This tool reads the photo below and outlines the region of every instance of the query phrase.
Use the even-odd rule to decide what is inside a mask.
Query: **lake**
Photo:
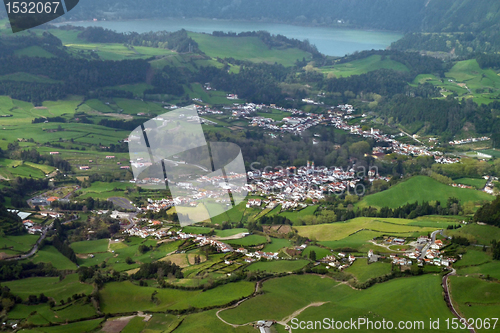
[[[320,27],[307,27],[284,24],[226,20],[165,18],[167,19],[142,20],[70,22],[69,24],[86,27],[91,26],[98,26],[120,32],[129,32],[134,31],[139,33],[153,31],[176,31],[182,29],[194,32],[212,33],[213,31],[236,32],[255,31],[264,30],[274,34],[280,34],[290,38],[302,40],[308,39],[312,44],[316,45],[320,52],[327,55],[340,56],[353,53],[357,51],[376,49],[385,49],[393,42],[404,36],[400,33]]]

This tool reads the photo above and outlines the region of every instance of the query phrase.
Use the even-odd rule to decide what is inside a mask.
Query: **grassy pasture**
[[[485,245],[490,245],[491,241],[500,239],[500,229],[497,227],[487,225],[469,224],[458,229],[450,230],[446,230],[446,235],[466,237],[471,242],[480,244]]]
[[[64,45],[69,49],[70,52],[75,53],[80,51],[93,52],[97,53],[102,60],[114,60],[137,59],[142,59],[149,58],[153,56],[160,56],[173,54],[174,52],[167,49],[138,46],[126,46],[122,44],[114,43],[101,43],[97,44],[87,43],[72,43]]]
[[[109,251],[108,250],[109,239],[101,239],[99,240],[85,241],[75,242],[70,245],[73,250],[77,253],[96,253]]]
[[[460,267],[457,271],[459,275],[464,276],[474,276],[478,277],[482,275],[485,276],[489,276],[496,279],[500,279],[500,264],[497,262],[487,262],[489,263],[484,263],[476,266]]]
[[[19,72],[17,73],[2,75],[0,77],[0,81],[13,81],[26,82],[47,83],[58,83],[62,81],[60,81],[54,80],[47,77],[39,76],[23,72]]]
[[[77,270],[76,264],[72,262],[66,257],[59,252],[55,247],[51,246],[45,246],[43,249],[39,250],[33,258],[32,261],[35,263],[43,262],[44,263],[51,263],[56,269],[61,270]]]
[[[199,83],[191,84],[191,89],[186,85],[184,89],[191,99],[196,98],[200,98],[203,102],[211,104],[226,104],[228,105],[234,103],[242,103],[244,100],[231,100],[227,99],[226,92],[222,91],[205,91],[203,87]]]
[[[248,229],[244,228],[233,228],[235,229],[216,230],[215,229],[215,234],[220,237],[229,237],[237,234],[244,233],[248,233]]]
[[[195,40],[198,44],[200,49],[206,54],[211,57],[230,58],[241,60],[248,60],[254,62],[262,62],[274,64],[276,62],[285,66],[293,66],[298,58],[301,60],[304,58],[311,59],[311,54],[295,48],[291,48],[282,50],[278,49],[270,49],[257,37],[217,37],[206,34],[194,33],[188,32],[189,36]]]
[[[305,216],[314,215],[314,214],[318,208],[318,206],[317,205],[313,205],[302,209],[298,211],[288,211],[282,212],[278,215],[285,217],[289,219],[294,223],[295,223],[299,222],[300,218],[304,217]]]
[[[53,58],[54,56],[53,54],[47,51],[41,47],[36,45],[32,46],[31,46],[21,49],[15,50],[14,53],[15,54],[19,56],[36,57],[49,58]]]
[[[39,239],[39,235],[23,235],[19,236],[6,236],[0,237],[0,252],[2,252],[2,249],[7,249],[22,253],[30,251],[35,243]]]
[[[101,291],[101,307],[104,312],[111,313],[116,313],[136,311],[162,311],[168,309],[186,309],[191,306],[199,308],[209,306],[218,306],[226,304],[234,300],[251,294],[254,288],[254,284],[249,282],[240,282],[227,284],[204,292],[200,290],[194,291],[187,291],[175,289],[159,289],[148,287],[140,287],[127,281],[125,282],[115,282],[107,283]],[[159,301],[158,303],[151,302],[151,295],[156,290]]]
[[[408,71],[408,68],[403,64],[393,60],[388,57],[382,60],[382,57],[379,55],[373,55],[366,58],[352,61],[347,63],[337,64],[331,66],[327,66],[320,68],[321,72],[326,73],[333,73],[337,77],[346,77],[354,75],[358,75],[366,73],[372,71],[380,69],[390,69],[398,71]]]
[[[355,276],[359,283],[363,283],[372,278],[376,278],[377,277],[386,275],[391,273],[391,264],[379,262],[368,264],[366,259],[357,259],[352,265],[345,270],[345,272],[349,273]]]
[[[60,282],[58,277],[37,277],[5,282],[1,284],[9,287],[14,294],[20,296],[23,300],[28,298],[29,295],[43,293],[47,296],[53,298],[58,301],[62,299],[64,300],[76,293],[82,293],[89,294],[92,290],[92,286],[78,282],[78,274],[69,274]]]
[[[302,253],[303,256],[308,257],[309,257],[311,251],[314,251],[316,254],[316,259],[319,260],[323,258],[332,254],[332,252],[328,249],[316,246],[308,246]]]
[[[463,277],[451,276],[449,280],[449,284],[453,300],[458,306],[459,311],[463,313],[468,318],[494,318],[498,317],[500,306],[497,301],[500,299],[500,284],[486,281],[472,277]]]
[[[413,226],[407,225],[413,220],[396,219],[368,218],[361,217],[349,221],[326,224],[322,224],[307,226],[302,226],[296,227],[300,235],[311,239],[315,239],[322,242],[327,241],[338,241],[355,234],[357,232],[363,230],[367,230],[390,235],[399,235],[420,234],[430,232],[438,228],[436,228]],[[401,223],[405,222],[408,224],[398,224],[393,222],[397,221]],[[331,247],[333,244],[323,245]],[[365,235],[362,237],[366,239]]]
[[[472,186],[478,189],[482,189],[486,184],[487,180],[483,179],[467,178],[458,178],[460,179],[455,179],[454,182],[458,184],[462,184]]]
[[[252,271],[262,271],[274,273],[281,273],[292,272],[300,269],[307,265],[310,262],[307,260],[277,260],[273,261],[261,262],[256,262],[247,267],[247,270]]]
[[[91,332],[97,329],[103,320],[104,319],[95,319],[93,320],[83,321],[74,323],[48,327],[39,327],[32,329],[26,329],[19,331],[25,333],[64,333],[68,332],[77,333],[82,333]]]
[[[430,201],[437,201],[446,202],[449,197],[456,197],[463,203],[470,201],[476,202],[483,200],[487,200],[492,201],[494,197],[483,192],[475,190],[469,189],[456,188],[440,183],[429,177],[423,176],[416,176],[396,185],[385,191],[366,196],[356,205],[359,207],[382,207],[386,206],[392,208],[396,208],[407,203]]]
[[[281,249],[286,247],[290,247],[291,245],[290,241],[286,239],[278,238],[271,238],[271,243],[267,244],[266,245],[263,249],[262,251],[265,252],[277,252]]]
[[[479,249],[470,249],[463,255],[462,259],[457,261],[454,265],[454,267],[457,267],[474,266],[486,263],[491,261],[492,259],[487,253],[482,251]]]
[[[294,275],[265,281],[263,285],[264,294],[255,297],[243,303],[237,308],[221,312],[220,316],[231,324],[242,324],[256,320],[269,319],[280,320],[290,315],[295,311],[315,302],[330,302],[318,307],[309,308],[296,317],[300,320],[321,320],[332,317],[333,312],[336,320],[347,320],[360,317],[379,318],[396,321],[403,320],[423,320],[427,323],[429,318],[451,318],[451,314],[441,296],[441,280],[440,276],[427,275],[416,277],[392,280],[382,284],[378,284],[368,289],[359,291],[329,279],[311,275]],[[368,330],[356,330],[364,333]]]
[[[226,241],[227,243],[232,245],[249,246],[257,245],[266,243],[267,241],[266,237],[258,235],[250,235],[240,239],[228,240]]]
[[[248,326],[236,327],[229,326],[218,319],[216,316],[217,309],[211,310],[193,314],[186,316],[180,325],[175,331],[177,333],[189,333],[193,332],[202,333],[255,333],[256,331],[252,326]]]

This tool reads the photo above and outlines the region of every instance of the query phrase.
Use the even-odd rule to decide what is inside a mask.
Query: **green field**
[[[307,216],[314,215],[314,214],[318,208],[318,206],[316,205],[312,205],[298,211],[294,211],[292,212],[288,211],[282,212],[279,215],[287,218],[291,220],[294,224],[300,222],[300,218]]]
[[[265,281],[263,285],[264,294],[255,297],[241,304],[238,308],[224,311],[219,314],[223,319],[233,324],[241,324],[256,320],[269,319],[280,320],[290,315],[295,311],[309,305],[314,302],[329,302],[319,307],[311,307],[296,317],[300,320],[321,320],[334,316],[336,320],[347,320],[360,317],[376,318],[396,321],[403,320],[423,320],[428,323],[429,318],[439,318],[443,320],[452,316],[441,295],[441,280],[440,276],[427,275],[416,277],[392,280],[382,284],[378,284],[368,289],[359,291],[334,281],[330,279],[312,275],[294,275]],[[355,332],[371,332],[373,331],[358,328]],[[447,332],[443,328],[440,332]],[[316,329],[315,332],[323,332]]]
[[[336,64],[332,66],[326,66],[320,68],[323,73],[333,73],[337,77],[346,77],[354,75],[360,75],[368,72],[373,71],[380,69],[390,69],[398,71],[408,71],[408,68],[403,64],[393,60],[389,56],[382,60],[382,57],[379,55],[373,55],[366,58],[340,64]]]
[[[262,251],[265,252],[277,252],[281,249],[286,247],[290,247],[291,245],[290,241],[286,239],[276,238],[271,238],[271,243],[267,244],[266,245],[263,249]]]
[[[229,244],[233,245],[248,246],[252,246],[266,243],[267,241],[266,237],[258,235],[250,235],[240,239],[229,240],[225,241]]]
[[[306,260],[274,260],[276,261],[259,262],[255,262],[246,268],[250,271],[261,271],[275,273],[280,273],[293,272],[302,268],[310,262]]]
[[[257,331],[251,326],[245,326],[234,328],[236,327],[229,326],[218,319],[216,315],[217,310],[212,310],[193,314],[189,315],[184,319],[179,327],[174,331],[177,333],[190,333],[194,332],[201,333],[254,333]]]
[[[345,272],[349,273],[355,276],[358,282],[363,283],[372,278],[376,278],[377,277],[386,275],[391,273],[391,264],[386,263],[378,262],[367,264],[367,259],[357,259],[352,265],[345,270]]]
[[[313,250],[316,254],[316,259],[319,260],[323,258],[332,254],[332,253],[330,249],[326,249],[318,246],[313,246],[309,245],[302,253],[302,255],[309,258],[311,250],[312,252]]]
[[[42,47],[34,45],[35,46],[30,46],[25,48],[16,50],[14,53],[19,56],[35,57],[50,58],[54,57],[54,55],[42,48]]]
[[[30,251],[40,236],[38,235],[22,235],[20,236],[6,236],[0,237],[0,253],[4,249],[22,253]]]
[[[139,311],[163,311],[167,309],[186,309],[190,307],[201,308],[211,306],[220,306],[249,295],[254,291],[254,284],[249,282],[242,282],[230,283],[204,292],[200,290],[194,291],[187,291],[175,289],[160,289],[148,287],[140,287],[128,281],[125,282],[115,282],[107,283],[100,292],[102,311],[108,313],[117,313]],[[157,303],[151,301],[151,295],[154,291],[158,292],[157,296],[159,300]]]
[[[64,333],[68,332],[75,333],[82,333],[91,332],[95,330],[101,323],[104,319],[95,319],[91,320],[62,325],[49,327],[38,327],[35,329],[28,329],[22,330],[19,332],[28,333]]]
[[[428,201],[439,201],[445,203],[449,197],[456,197],[463,203],[470,201],[476,202],[483,200],[487,200],[492,201],[494,197],[478,190],[456,188],[440,183],[430,177],[422,176],[416,176],[394,186],[387,190],[364,197],[357,205],[360,208],[369,206],[376,207],[385,207],[396,208],[409,203]]]
[[[479,265],[464,267],[460,267],[457,271],[459,275],[464,276],[487,277],[488,275],[493,278],[500,280],[500,264],[494,261],[492,262],[484,263]]]
[[[472,186],[476,188],[477,189],[482,189],[486,184],[487,180],[483,179],[469,178],[460,178],[458,179],[454,179],[453,181],[458,184],[462,184]]]
[[[12,293],[21,297],[23,300],[28,298],[28,296],[34,294],[38,295],[43,292],[47,297],[52,297],[57,301],[66,299],[76,293],[90,294],[92,287],[91,285],[81,283],[78,279],[78,274],[70,274],[61,281],[60,282],[58,277],[37,277],[5,282],[1,283],[10,288]]]
[[[473,266],[480,265],[491,261],[493,259],[485,252],[484,252],[479,248],[477,249],[469,249],[463,256],[461,260],[457,261],[453,266],[459,268],[457,267]]]
[[[445,231],[446,235],[466,237],[471,242],[483,245],[490,245],[492,240],[500,240],[500,228],[492,226],[487,225],[469,224],[458,229],[450,230]]]
[[[449,280],[449,284],[453,300],[456,305],[458,305],[458,310],[467,318],[497,318],[500,310],[500,306],[498,302],[500,298],[500,284],[486,281],[472,277],[463,277],[451,276]],[[481,332],[487,332],[492,330],[478,330]]]
[[[219,237],[225,238],[223,237],[228,237],[242,233],[248,233],[248,229],[244,228],[233,228],[235,229],[216,230],[215,229],[215,234]]]
[[[276,62],[285,66],[293,66],[298,59],[302,60],[302,58],[311,59],[311,54],[295,48],[283,49],[271,49],[267,46],[257,37],[217,37],[206,34],[193,33],[189,32],[189,36],[195,40],[198,44],[200,49],[206,54],[211,57],[229,58],[231,57],[238,60],[246,60],[254,62],[263,62],[273,64]]]
[[[66,257],[59,252],[55,247],[51,246],[45,246],[43,249],[39,250],[33,258],[32,261],[35,263],[43,262],[44,263],[51,263],[56,269],[61,270],[77,270],[76,264],[72,262]]]
[[[93,52],[97,53],[102,60],[121,60],[130,59],[149,58],[153,56],[164,56],[173,54],[173,52],[167,49],[138,46],[130,46],[122,44],[104,43],[95,44],[89,43],[82,44],[78,43],[71,43],[65,45],[71,53],[75,53],[79,51],[84,51],[89,53]]]
[[[438,228],[422,227],[409,225],[413,220],[383,218],[368,218],[360,217],[349,221],[307,226],[302,226],[296,227],[300,235],[306,237],[320,241],[326,246],[330,247],[334,244],[325,245],[324,241],[338,241],[355,234],[359,231],[366,230],[372,231],[389,235],[402,235],[402,236],[414,234],[426,234]],[[363,234],[360,238],[368,240],[365,235]]]
[[[75,242],[70,245],[73,250],[77,253],[93,253],[106,252],[108,249],[109,240],[107,239],[99,239],[101,240],[87,241]]]

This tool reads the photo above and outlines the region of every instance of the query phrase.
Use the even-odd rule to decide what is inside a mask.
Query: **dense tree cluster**
[[[187,31],[183,29],[175,32],[160,31],[156,32],[138,33],[134,32],[126,33],[120,33],[100,27],[87,27],[77,36],[92,43],[123,43],[135,46],[144,46],[160,48],[166,48],[180,52],[199,52],[198,45],[193,39],[188,36]]]
[[[477,210],[474,216],[473,220],[476,222],[481,222],[500,227],[500,196],[490,203],[487,203]]]
[[[158,261],[151,263],[146,263],[141,265],[139,271],[131,275],[133,279],[138,280],[143,279],[147,279],[158,278],[158,276],[165,276],[171,275],[177,278],[184,278],[180,267],[175,264],[168,261]]]

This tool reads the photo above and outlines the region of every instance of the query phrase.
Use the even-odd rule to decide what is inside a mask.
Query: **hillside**
[[[298,0],[276,0],[272,1],[256,0],[194,0],[190,1],[172,0],[144,0],[139,7],[136,1],[128,0],[86,0],[79,3],[69,16],[59,20],[106,19],[128,19],[174,17],[220,19],[255,20],[299,24],[367,28],[410,32],[423,31],[480,31],[497,25],[500,19],[499,10],[500,2],[493,0],[329,0],[308,1]],[[2,8],[0,17],[6,15]]]
[[[358,207],[368,207],[366,206],[396,208],[404,205],[408,203],[427,201],[435,201],[446,202],[449,197],[456,197],[463,203],[470,201],[493,200],[494,197],[485,193],[476,190],[456,188],[440,183],[430,177],[422,176],[416,176],[396,185],[385,191],[366,196],[363,200],[358,203]]]

